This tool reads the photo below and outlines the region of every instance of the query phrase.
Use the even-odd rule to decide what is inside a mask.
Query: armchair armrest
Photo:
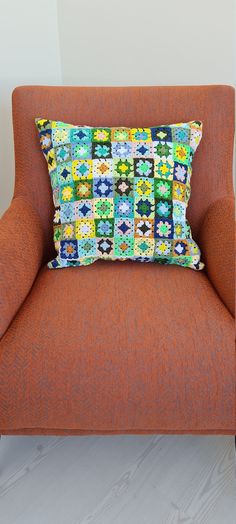
[[[235,230],[234,207],[234,197],[224,197],[214,202],[207,210],[200,232],[200,244],[202,251],[204,261],[206,265],[206,269],[209,279],[215,288],[222,300],[233,316],[235,311]]]
[[[0,338],[1,338],[30,290],[40,267],[42,263],[43,253],[43,232],[38,214],[30,203],[23,197],[20,196],[13,199],[11,205],[0,220]]]

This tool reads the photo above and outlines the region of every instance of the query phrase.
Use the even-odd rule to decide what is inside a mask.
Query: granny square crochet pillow
[[[158,262],[164,264],[175,264],[199,270],[204,266],[200,261],[200,250],[191,235],[191,230],[186,218],[186,210],[190,195],[190,182],[192,170],[192,158],[202,137],[202,123],[197,121],[146,128],[109,127],[99,127],[75,126],[58,121],[36,118],[36,124],[39,134],[41,147],[47,162],[52,187],[55,210],[54,219],[54,240],[57,257],[47,265],[51,268],[59,268],[91,264],[98,259],[119,260],[130,259],[142,262]]]

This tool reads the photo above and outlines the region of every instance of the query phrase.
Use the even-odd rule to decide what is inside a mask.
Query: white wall
[[[200,84],[217,83],[235,84],[235,0],[199,0],[195,2],[188,0],[33,0],[0,0],[0,68],[1,72],[0,95],[1,108],[0,119],[2,130],[0,144],[0,214],[7,206],[11,198],[13,185],[13,154],[11,120],[11,91],[16,85],[23,84],[132,85]]]
[[[1,74],[0,91],[0,124],[1,128],[0,151],[0,216],[11,200],[14,183],[14,159],[11,114],[11,93],[15,86],[25,84],[56,84],[61,83],[61,67],[60,60],[56,0],[0,0],[0,70]]]
[[[234,8],[235,4],[234,0],[156,0],[58,0],[59,28],[63,82],[67,84],[128,85],[157,84],[161,85],[178,84],[234,83],[236,71],[234,67],[235,48],[234,35],[235,31]]]

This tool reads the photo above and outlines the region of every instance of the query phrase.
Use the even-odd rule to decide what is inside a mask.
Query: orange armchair
[[[0,434],[60,434],[167,433],[234,434],[236,430],[235,405],[234,298],[234,202],[232,180],[232,167],[234,124],[234,90],[228,86],[158,87],[47,87],[30,86],[16,88],[13,94],[13,118],[15,143],[16,177],[14,197],[0,224]],[[52,235],[53,204],[47,168],[40,149],[34,122],[34,117],[43,117],[77,124],[117,126],[151,126],[197,119],[203,121],[203,139],[193,162],[192,192],[188,214],[194,237],[199,243],[206,266],[204,271],[198,272],[181,267],[129,262],[97,262],[89,266],[50,271],[45,264],[54,254]]]

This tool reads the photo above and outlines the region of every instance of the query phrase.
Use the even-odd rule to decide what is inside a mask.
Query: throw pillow
[[[41,147],[47,162],[51,183],[55,208],[54,221],[54,239],[57,257],[47,265],[51,268],[59,268],[92,264],[96,259],[121,260],[131,259],[142,262],[158,262],[164,264],[176,264],[198,270],[202,268],[199,248],[192,238],[190,226],[186,218],[186,210],[190,195],[190,182],[192,171],[192,159],[201,139],[202,133],[202,123],[198,121],[144,128],[77,126],[41,118],[36,118],[36,124],[39,134]]]

